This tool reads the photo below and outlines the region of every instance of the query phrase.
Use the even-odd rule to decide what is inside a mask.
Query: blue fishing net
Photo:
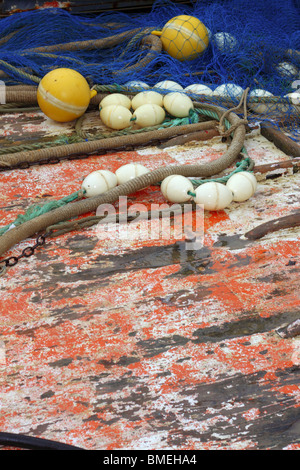
[[[93,17],[75,16],[62,9],[46,9],[15,14],[0,20],[0,77],[7,85],[24,84],[37,84],[46,73],[58,67],[68,67],[77,70],[93,85],[107,85],[116,84],[122,86],[133,80],[145,82],[151,87],[164,80],[174,80],[184,88],[196,83],[206,85],[214,92],[220,85],[227,84],[226,95],[214,94],[202,98],[216,104],[228,99],[236,105],[240,96],[236,87],[249,88],[253,95],[252,102],[263,100],[263,105],[251,106],[250,113],[265,119],[284,115],[284,119],[292,121],[299,118],[299,105],[285,95],[300,90],[300,23],[299,0],[269,0],[265,2],[261,0],[230,0],[224,1],[202,0],[187,5],[161,0],[154,3],[150,12],[137,14],[110,11]],[[164,50],[157,52],[142,41],[153,30],[161,30],[170,19],[179,15],[189,15],[200,19],[208,29],[209,45],[200,56],[192,60],[181,61],[171,56]],[[126,39],[110,47],[99,47],[97,42],[125,32],[130,32]],[[256,98],[258,89],[268,93],[267,98]],[[40,50],[44,46],[53,46],[50,51]],[[59,45],[69,43],[70,47],[63,48]],[[88,45],[81,47],[84,41],[89,41]]]

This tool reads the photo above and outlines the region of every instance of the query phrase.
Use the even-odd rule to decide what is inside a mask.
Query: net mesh
[[[92,17],[75,16],[62,9],[47,9],[19,13],[0,20],[0,77],[7,85],[24,84],[36,84],[47,72],[59,67],[68,67],[77,70],[93,85],[117,84],[122,87],[133,81],[141,82],[140,87],[148,86],[155,87],[159,82],[167,80],[175,81],[183,88],[196,84],[206,85],[213,93],[200,95],[207,102],[224,105],[236,105],[243,89],[250,87],[249,104],[250,119],[276,119],[291,128],[294,136],[298,139],[297,128],[299,121],[299,96],[286,97],[291,93],[300,92],[300,27],[299,0],[270,0],[266,3],[259,0],[232,0],[222,1],[202,0],[186,5],[161,0],[154,3],[150,12],[130,15],[120,12],[108,12]],[[188,60],[182,60],[146,40],[152,31],[162,31],[167,22],[178,15],[186,15],[198,19],[205,25],[209,40],[208,45],[200,55],[191,54],[204,39],[192,21],[184,25],[185,32],[178,25],[173,29],[171,41],[188,54]],[[188,91],[193,97],[194,91]]]

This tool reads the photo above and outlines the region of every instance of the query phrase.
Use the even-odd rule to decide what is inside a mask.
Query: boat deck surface
[[[243,234],[257,226],[299,210],[300,173],[290,164],[294,160],[253,129],[246,139],[245,146],[256,165],[258,186],[255,196],[243,203],[232,203],[227,210],[205,213],[203,248],[187,251],[185,238],[147,239],[148,222],[140,223],[144,235],[139,239],[127,239],[112,229],[104,236],[100,225],[75,231],[50,239],[30,257],[22,259],[0,278],[1,339],[0,343],[1,391],[0,430],[54,440],[92,450],[205,450],[300,449],[300,392],[299,387],[300,335],[284,335],[285,328],[299,319],[299,228],[289,228],[270,233],[257,240],[246,239]],[[115,170],[125,163],[138,162],[153,170],[161,166],[212,160],[224,154],[227,145],[217,136],[208,141],[187,143],[165,148],[154,146],[69,161],[65,160],[55,165],[41,165],[0,173],[1,226],[12,221],[30,206],[48,200],[61,198],[78,190],[84,177],[95,169]],[[8,148],[17,143],[28,143],[73,132],[73,124],[56,124],[38,113],[0,114],[0,143]],[[166,202],[157,187],[150,187],[130,196],[129,203],[140,203],[149,208],[152,203],[162,204]],[[99,119],[97,112],[90,112],[84,123],[86,129],[94,129]],[[36,241],[34,237],[17,245],[7,254],[16,255]]]

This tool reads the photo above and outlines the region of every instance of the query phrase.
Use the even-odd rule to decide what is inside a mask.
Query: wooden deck
[[[299,293],[299,228],[280,230],[253,241],[244,238],[246,232],[263,223],[299,210],[300,175],[287,163],[257,174],[258,188],[254,196],[245,203],[233,203],[228,210],[205,214],[204,246],[198,250],[186,250],[184,239],[126,240],[113,231],[102,241],[97,226],[51,239],[32,256],[21,260],[0,278],[1,335],[0,340],[1,398],[0,431],[24,434],[71,444],[89,450],[300,450],[300,393],[299,388],[300,336],[283,334],[285,327],[299,319],[300,304]],[[58,199],[79,189],[83,178],[92,171],[101,168],[113,171],[127,162],[139,162],[152,169],[167,165],[208,161],[221,155],[227,147],[218,136],[207,142],[192,142],[162,149],[156,146],[75,160],[0,173],[1,226],[10,222],[31,205],[52,198]],[[73,132],[73,124],[58,125],[45,118],[42,113],[12,114],[0,114],[0,147]],[[292,161],[291,157],[282,152],[254,129],[244,144],[257,166]],[[132,195],[129,200],[147,205],[165,202],[156,186]],[[86,129],[94,129],[98,122],[98,112],[90,112],[85,122]],[[34,243],[34,238],[18,244],[10,253],[15,255]]]

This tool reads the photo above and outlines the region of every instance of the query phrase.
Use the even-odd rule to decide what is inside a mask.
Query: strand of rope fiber
[[[9,108],[0,106],[0,112],[1,114],[6,113],[26,113],[39,111],[39,108],[37,107],[22,107],[24,108],[16,107],[11,107]],[[1,148],[0,151],[1,153]]]
[[[244,145],[244,141],[246,133],[245,124],[237,125],[241,120],[235,113],[231,112],[227,115],[227,120],[235,129],[233,133],[231,142],[225,153],[219,158],[207,163],[172,165],[159,168],[137,177],[115,187],[100,195],[70,203],[41,215],[14,228],[3,234],[0,238],[0,256],[6,252],[21,241],[28,238],[52,225],[95,211],[100,204],[115,203],[119,197],[133,194],[139,190],[158,183],[168,176],[177,174],[188,177],[208,177],[216,175],[228,168],[236,161]],[[215,110],[219,114],[219,120],[226,110],[220,108]],[[173,131],[173,128],[169,128],[162,131],[154,131],[154,135],[160,132]],[[118,137],[118,140],[126,138],[132,142],[132,136]],[[134,135],[134,140],[139,138],[142,134]],[[102,140],[106,143],[117,138]],[[178,129],[184,128],[186,126],[179,126]],[[198,124],[190,125],[190,127],[200,125]]]
[[[81,50],[98,49],[110,48],[127,40],[138,34],[144,33],[145,35],[150,33],[154,28],[136,28],[126,31],[122,32],[118,34],[99,39],[94,39],[82,41],[75,41],[67,43],[63,43],[26,49],[22,52],[42,52],[67,51]]]
[[[4,70],[7,69],[18,75],[23,79],[27,79],[33,82],[38,83],[41,81],[40,77],[38,77],[24,71],[24,70],[12,65],[5,61],[1,59],[0,60],[0,64],[3,68]]]
[[[75,124],[75,130],[76,134],[68,136],[69,135],[64,134],[52,141],[45,142],[45,141],[36,142],[31,144],[20,144],[16,146],[9,146],[9,153],[7,148],[0,149],[0,155],[4,155],[26,151],[38,150],[44,148],[52,148],[61,145],[66,145],[88,141],[100,140],[130,134],[136,134],[144,132],[152,131],[156,129],[160,130],[168,127],[172,127],[192,123],[198,123],[198,117],[195,113],[191,113],[192,115],[186,118],[167,119],[161,124],[154,126],[134,129],[130,127],[123,130],[111,132],[91,134],[82,130],[82,122],[85,117],[84,115],[79,118],[78,119]],[[9,164],[2,159],[0,163],[1,168],[1,163],[7,167]],[[214,122],[210,120],[211,127],[214,127]]]
[[[134,64],[130,66],[129,65],[125,67],[122,70],[123,73],[134,73],[139,70],[143,70],[162,50],[162,44],[161,39],[151,34],[142,39],[141,44],[142,48],[148,45],[149,52],[145,55],[146,56]],[[118,76],[120,71],[113,71],[112,73],[113,77]]]
[[[142,39],[141,42],[141,46],[143,49],[146,45],[149,50],[145,57],[136,63],[130,66],[123,66],[123,72],[130,73],[142,68],[152,61],[156,54],[160,53],[162,49],[162,44],[160,39],[150,34],[152,28],[140,28],[124,32],[114,36],[97,40],[77,41],[79,42],[66,43],[24,50],[22,53],[23,56],[34,53],[39,55],[44,54],[51,58],[51,51],[73,51],[93,49],[102,49],[115,46],[116,45],[135,35]],[[0,65],[2,65],[4,72],[9,73],[10,72],[18,76],[22,80],[26,79],[38,84],[41,80],[41,77],[28,73],[24,69],[14,66],[6,61],[0,60]],[[80,60],[73,59],[76,63],[80,64]],[[119,75],[116,70],[112,75]],[[60,60],[62,57],[60,53]]]
[[[270,104],[285,105],[289,105],[293,104],[292,100],[288,97],[261,95],[263,96],[249,96],[249,90],[248,88],[247,97],[247,104]],[[121,93],[128,94],[144,91],[144,88],[136,86],[132,87],[126,85],[112,84],[108,85],[104,85],[96,84],[92,88],[99,92],[107,92],[112,93],[117,92]],[[232,99],[234,98],[229,96],[207,95],[203,94],[201,97],[201,102],[214,105],[226,106],[227,108],[229,104],[234,104],[238,98]],[[170,90],[161,88],[156,88],[154,85],[150,90],[158,91],[162,94],[166,94],[170,92]],[[195,93],[187,92],[185,93],[192,99],[198,100],[196,99],[200,96]]]

